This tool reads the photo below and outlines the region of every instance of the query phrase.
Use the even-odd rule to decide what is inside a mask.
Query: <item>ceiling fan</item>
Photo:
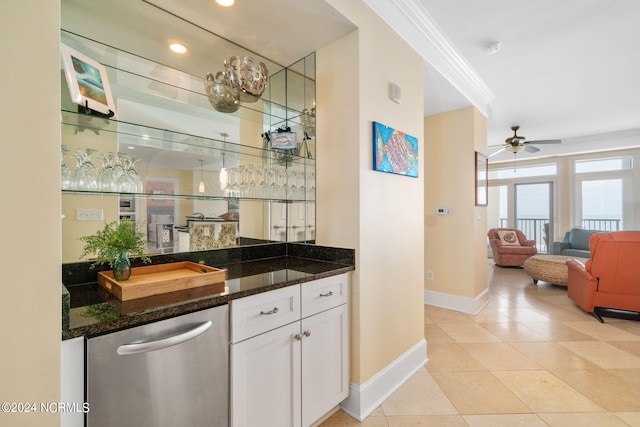
[[[516,124],[510,128],[514,133],[512,136],[505,139],[505,144],[501,145],[502,148],[489,155],[488,157],[494,156],[504,151],[511,152],[515,155],[523,150],[532,153],[540,151],[540,149],[531,144],[558,144],[562,141],[558,139],[554,140],[533,140],[529,141],[523,136],[516,134],[520,127]]]

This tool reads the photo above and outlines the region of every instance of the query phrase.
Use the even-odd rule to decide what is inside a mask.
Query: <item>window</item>
[[[623,179],[607,179],[605,180],[586,180],[582,181],[582,227],[586,229],[591,229],[605,231],[619,231],[622,220],[623,206]]]
[[[594,172],[617,171],[624,170],[632,168],[632,161],[631,157],[620,157],[616,158],[595,159],[583,160],[576,160],[575,165],[575,173],[590,173]]]
[[[582,159],[574,162],[576,196],[576,203],[574,207],[573,225],[585,228],[606,231],[613,231],[633,228],[632,175],[633,165],[632,156],[614,156],[614,157]]]
[[[523,178],[556,175],[557,171],[557,167],[556,164],[542,164],[544,165],[526,166],[518,167],[515,171],[513,168],[495,169],[489,171],[489,179],[506,179]]]

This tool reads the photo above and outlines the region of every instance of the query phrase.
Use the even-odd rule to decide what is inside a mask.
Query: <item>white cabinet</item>
[[[301,396],[300,366],[301,362],[300,341],[293,338],[299,333],[299,321],[233,345],[231,352],[231,412],[232,426],[300,426]]]
[[[231,427],[250,427],[258,425],[266,427],[309,426],[346,398],[348,394],[348,274],[344,274],[232,301],[231,306],[232,343],[231,348]],[[241,319],[245,323],[233,324]]]
[[[349,382],[348,369],[349,365],[348,354],[348,306],[345,304],[302,320],[303,337],[302,342],[302,426],[308,426],[316,421],[348,396],[348,386]]]

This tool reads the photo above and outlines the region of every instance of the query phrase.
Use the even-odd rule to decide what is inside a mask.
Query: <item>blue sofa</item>
[[[565,234],[563,242],[554,242],[553,247],[553,255],[559,255],[577,257],[588,258],[590,257],[589,246],[589,240],[592,235],[602,231],[598,230],[588,230],[577,228],[573,228]]]

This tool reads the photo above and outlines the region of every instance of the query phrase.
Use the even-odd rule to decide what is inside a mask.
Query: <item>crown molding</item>
[[[494,100],[495,96],[486,84],[450,41],[419,0],[362,0],[413,48],[437,71],[484,115],[488,117],[488,104]]]

